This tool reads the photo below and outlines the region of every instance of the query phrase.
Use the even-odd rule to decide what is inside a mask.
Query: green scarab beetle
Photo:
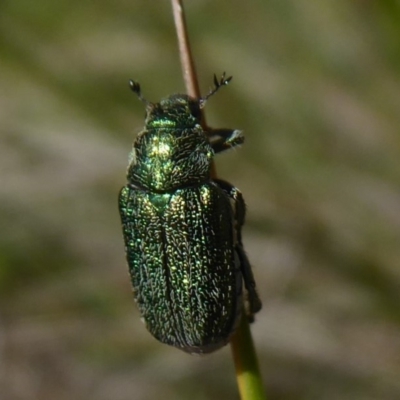
[[[127,174],[128,183],[120,192],[119,205],[128,262],[135,299],[147,328],[156,339],[190,353],[209,353],[227,344],[237,325],[243,309],[243,283],[246,290],[246,311],[250,319],[261,307],[261,302],[257,294],[251,267],[242,245],[241,230],[245,217],[245,203],[239,190],[227,182],[211,178],[211,166],[214,155],[242,144],[244,139],[241,131],[229,129],[203,129],[201,125],[201,110],[208,98],[231,80],[223,74],[219,82],[214,75],[215,86],[206,97],[197,99],[180,93],[163,99],[158,103],[150,103],[142,97],[139,83],[130,80],[131,88],[146,105],[145,127],[134,142]]]

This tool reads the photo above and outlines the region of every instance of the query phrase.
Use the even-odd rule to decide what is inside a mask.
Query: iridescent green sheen
[[[161,207],[154,202],[154,195],[144,191],[126,187],[121,192],[120,205],[123,216],[124,232],[127,248],[127,254],[135,297],[141,313],[150,332],[159,340],[168,344],[184,348],[192,352],[206,352],[225,343],[235,321],[239,306],[237,298],[241,290],[241,278],[239,269],[235,264],[234,246],[232,232],[233,217],[229,201],[219,188],[209,182],[193,188],[179,189],[168,195],[168,201],[164,201]],[[128,217],[135,214],[136,218]]]
[[[227,130],[204,132],[200,125],[200,100],[183,95],[173,95],[156,104],[148,103],[145,129],[135,139],[128,169],[128,184],[120,191],[119,204],[128,261],[135,299],[148,330],[160,341],[191,353],[208,353],[225,345],[233,333],[242,309],[242,291],[243,279],[248,292],[250,315],[261,308],[248,260],[242,248],[240,229],[244,221],[244,203],[239,191],[226,182],[211,179],[210,171],[213,154],[242,143],[243,137],[239,131]],[[141,97],[139,85],[131,86]]]

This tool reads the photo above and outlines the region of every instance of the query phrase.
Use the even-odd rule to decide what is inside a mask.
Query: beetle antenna
[[[147,105],[147,106],[151,104],[148,100],[143,97],[141,93],[141,88],[139,83],[135,81],[131,80],[130,79],[129,84],[131,89],[138,97],[141,101]]]
[[[206,96],[199,99],[199,103],[201,109],[205,104],[209,97],[210,97],[216,93],[221,87],[226,85],[231,81],[232,77],[232,76],[225,78],[226,73],[224,71],[219,81],[214,73],[214,78],[213,80],[214,84],[214,88],[210,90],[210,91]]]

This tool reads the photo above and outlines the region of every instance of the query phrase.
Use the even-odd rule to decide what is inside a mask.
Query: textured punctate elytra
[[[243,143],[244,138],[240,131],[228,129],[203,129],[200,124],[202,108],[210,96],[231,80],[223,75],[219,81],[214,75],[214,89],[204,98],[196,99],[180,94],[170,96],[157,103],[150,103],[142,97],[138,82],[130,81],[131,88],[146,105],[145,127],[135,140],[131,154],[127,177],[128,183],[120,192],[119,205],[128,262],[135,299],[147,328],[157,340],[191,353],[209,353],[225,345],[234,331],[242,311],[242,291],[243,281],[247,292],[247,312],[250,319],[262,306],[256,291],[253,274],[242,244],[241,231],[245,215],[245,204],[240,191],[227,182],[210,178],[211,163],[214,155]]]

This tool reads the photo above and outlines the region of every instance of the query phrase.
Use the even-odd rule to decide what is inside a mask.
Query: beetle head
[[[146,128],[166,128],[179,129],[192,128],[200,124],[201,120],[200,101],[184,94],[175,94],[163,99],[159,103],[153,104],[148,104],[146,108]]]
[[[216,93],[221,87],[226,85],[231,81],[232,77],[225,78],[225,71],[219,81],[214,73],[214,86],[205,97],[199,98],[194,98],[184,94],[176,94],[163,99],[158,103],[151,103],[142,96],[139,83],[130,79],[130,88],[136,93],[140,100],[146,104],[146,128],[164,128],[179,129],[191,128],[201,124],[201,110],[205,105],[209,97]]]

